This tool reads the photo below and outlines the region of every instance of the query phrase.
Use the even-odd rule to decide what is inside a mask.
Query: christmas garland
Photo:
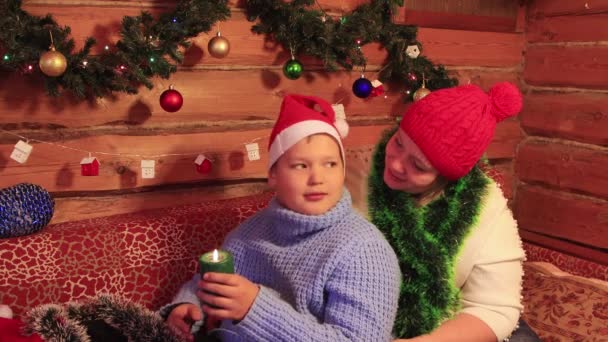
[[[414,197],[406,192],[392,190],[384,184],[383,175],[386,144],[396,129],[386,133],[376,148],[373,158],[372,168],[369,179],[369,194],[368,198],[371,220],[383,233],[397,254],[403,278],[400,292],[399,305],[393,333],[400,338],[409,338],[429,333],[443,321],[452,317],[459,308],[459,291],[454,282],[454,268],[457,256],[464,240],[479,215],[482,198],[485,194],[489,180],[482,170],[476,166],[464,177],[447,185],[442,196],[425,206],[418,206]]]
[[[379,42],[388,52],[387,62],[379,72],[378,79],[383,82],[394,82],[407,85],[406,93],[412,99],[416,90],[425,85],[431,90],[455,86],[458,80],[448,77],[444,66],[434,64],[424,56],[419,56],[421,45],[416,39],[418,27],[405,25],[397,25],[392,22],[392,17],[396,7],[403,5],[403,0],[373,0],[369,3],[361,5],[349,14],[336,19],[328,15],[321,9],[309,9],[315,4],[316,0],[296,0],[289,2],[282,0],[247,0],[247,14],[250,21],[260,20],[252,28],[253,32],[266,35],[281,44],[286,50],[291,52],[292,59],[285,64],[284,71],[286,76],[293,79],[299,77],[303,69],[302,64],[295,58],[300,53],[315,57],[322,61],[327,70],[335,70],[340,66],[347,70],[351,70],[357,65],[364,69],[367,61],[361,50],[362,45],[372,42]],[[354,94],[360,97],[367,97],[372,90],[368,81],[359,83],[365,87],[353,87]]]
[[[70,28],[58,25],[50,14],[43,17],[33,16],[22,10],[20,0],[3,0],[0,5],[0,49],[3,53],[0,68],[11,71],[32,72],[39,63],[43,72],[47,92],[56,97],[64,90],[72,93],[81,98],[92,96],[103,97],[116,92],[137,93],[141,83],[150,89],[153,85],[149,78],[157,76],[167,78],[177,70],[176,63],[181,63],[183,55],[178,49],[191,46],[188,40],[204,32],[208,32],[216,22],[225,20],[231,15],[226,0],[180,0],[172,11],[161,15],[156,21],[149,12],[142,11],[141,15],[135,17],[125,16],[122,21],[121,38],[113,47],[106,47],[100,55],[91,55],[91,49],[96,43],[95,38],[89,37],[80,51],[74,52],[74,40],[69,38]],[[46,54],[50,46],[56,51]]]
[[[137,93],[140,84],[152,89],[150,78],[157,76],[167,78],[177,70],[176,63],[181,63],[183,55],[178,49],[190,47],[189,39],[210,30],[215,22],[225,20],[231,15],[226,0],[184,0],[179,2],[173,11],[162,14],[156,22],[151,14],[144,11],[137,17],[125,16],[122,21],[121,38],[113,47],[107,46],[100,55],[90,55],[95,38],[89,37],[80,51],[73,53],[74,41],[69,38],[70,28],[59,26],[50,15],[43,17],[32,16],[21,9],[21,0],[5,0],[0,5],[0,49],[3,53],[0,69],[32,73],[38,63],[43,73],[47,92],[54,97],[67,90],[81,98],[93,96],[104,97],[116,92]],[[425,96],[428,92],[425,86],[432,90],[454,86],[458,80],[448,77],[443,65],[435,65],[424,56],[419,56],[421,45],[416,39],[417,30],[415,26],[397,25],[392,22],[392,16],[397,6],[403,6],[403,0],[374,0],[337,19],[321,10],[310,9],[316,0],[247,0],[247,12],[249,21],[259,20],[252,28],[253,32],[266,35],[282,44],[294,57],[284,65],[284,74],[291,79],[299,78],[303,70],[302,64],[294,58],[298,54],[306,54],[322,60],[326,69],[332,71],[340,67],[351,71],[356,65],[365,70],[366,62],[361,46],[371,42],[379,42],[388,52],[387,63],[379,70],[378,80],[405,85],[408,99]],[[353,90],[358,97],[368,97],[373,89],[371,82],[363,77],[356,81]],[[168,111],[178,110],[181,105],[179,93],[165,106]]]

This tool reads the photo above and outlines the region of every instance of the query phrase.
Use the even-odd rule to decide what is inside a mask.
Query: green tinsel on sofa
[[[392,190],[385,185],[383,179],[385,148],[391,136],[396,132],[396,128],[386,132],[375,151],[372,162],[372,168],[369,179],[369,193],[368,197],[370,216],[374,224],[382,231],[397,254],[403,278],[394,333],[399,338],[409,338],[428,333],[438,326],[443,321],[453,317],[459,308],[459,289],[454,286],[454,265],[463,242],[476,221],[480,211],[480,204],[490,181],[481,169],[476,166],[464,177],[457,181],[449,183],[441,196],[424,206],[419,206],[414,196],[405,192]]]

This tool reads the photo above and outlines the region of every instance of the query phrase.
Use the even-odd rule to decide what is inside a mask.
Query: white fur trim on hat
[[[279,158],[282,155],[290,148],[304,138],[311,135],[324,133],[330,135],[338,142],[344,167],[345,167],[345,156],[343,146],[339,134],[333,126],[325,122],[318,120],[305,120],[294,124],[284,129],[279,133],[276,136],[269,149],[269,160],[268,169],[270,169]]]

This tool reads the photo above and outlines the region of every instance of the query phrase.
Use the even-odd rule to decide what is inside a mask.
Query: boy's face
[[[333,138],[325,134],[318,134],[302,139],[283,154],[270,170],[268,182],[270,186],[274,188],[278,201],[284,206],[298,213],[309,215],[320,215],[325,213],[336,205],[342,195],[345,177],[339,145]]]

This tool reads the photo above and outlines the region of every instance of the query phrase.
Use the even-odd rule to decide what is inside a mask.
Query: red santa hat
[[[316,97],[291,94],[284,97],[279,115],[271,133],[268,150],[269,150],[269,163],[268,168],[270,169],[279,158],[282,155],[290,148],[304,138],[311,135],[323,133],[329,135],[335,139],[339,146],[343,163],[345,166],[345,156],[343,146],[341,139],[346,136],[348,128],[346,122],[342,119],[336,120],[336,115],[331,105],[323,99]],[[341,127],[340,131],[337,127]]]

